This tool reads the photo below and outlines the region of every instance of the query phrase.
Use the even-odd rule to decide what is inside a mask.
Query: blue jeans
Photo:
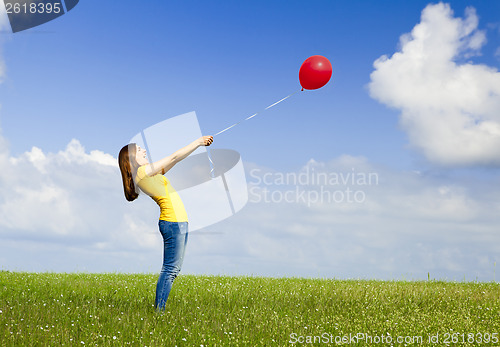
[[[172,222],[161,220],[159,222],[159,228],[163,238],[164,246],[164,254],[163,265],[157,282],[156,293],[155,306],[157,310],[164,310],[169,295],[174,281],[181,269],[188,237],[188,222]]]

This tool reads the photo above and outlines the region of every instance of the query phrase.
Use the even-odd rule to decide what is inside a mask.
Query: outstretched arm
[[[209,146],[213,141],[213,136],[203,136],[188,145],[178,150],[171,155],[166,157],[146,166],[145,171],[146,174],[151,177],[159,173],[164,174],[170,170],[174,165],[188,156],[200,146]]]

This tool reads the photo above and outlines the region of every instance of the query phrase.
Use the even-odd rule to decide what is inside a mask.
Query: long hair
[[[139,166],[135,158],[137,147],[135,143],[133,143],[124,146],[120,151],[118,157],[119,167],[121,172],[123,184],[124,192],[125,196],[128,201],[134,201],[138,196],[138,190],[134,182],[134,176]]]

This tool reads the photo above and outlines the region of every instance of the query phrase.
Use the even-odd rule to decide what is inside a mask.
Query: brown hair
[[[119,167],[121,172],[123,184],[124,192],[125,196],[128,201],[133,201],[139,196],[138,191],[134,182],[134,176],[139,166],[135,158],[137,147],[135,143],[133,143],[124,146],[120,151],[118,157]]]

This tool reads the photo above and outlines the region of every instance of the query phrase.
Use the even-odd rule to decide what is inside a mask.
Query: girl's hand
[[[210,146],[212,144],[213,140],[213,136],[202,136],[199,140],[199,145],[202,146]]]

